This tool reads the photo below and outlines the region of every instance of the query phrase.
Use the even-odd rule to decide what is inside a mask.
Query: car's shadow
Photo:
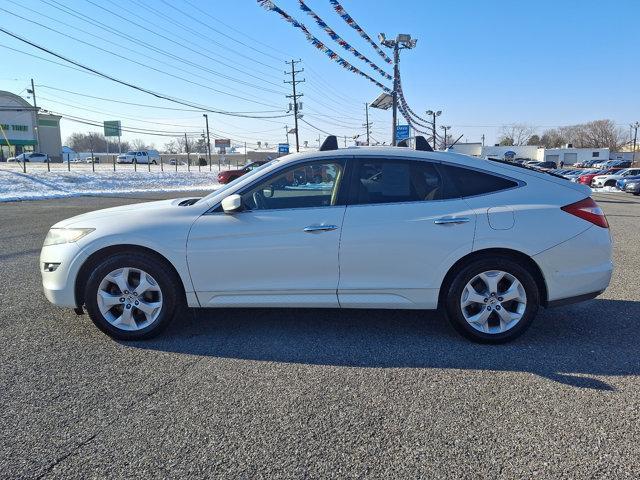
[[[372,368],[442,368],[526,372],[536,374],[574,387],[613,390],[612,386],[595,376],[640,375],[640,332],[638,325],[640,314],[640,302],[597,299],[582,304],[541,311],[529,331],[512,343],[495,346],[474,344],[457,335],[438,314],[418,311],[344,310],[229,309],[192,311],[176,320],[161,337],[149,341],[124,343],[129,347],[175,352],[187,354],[262,361]]]

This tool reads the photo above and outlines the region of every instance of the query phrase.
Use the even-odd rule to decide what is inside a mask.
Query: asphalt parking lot
[[[503,346],[478,346],[462,339],[437,315],[418,312],[297,310],[221,310],[202,313],[186,312],[158,340],[119,344],[100,333],[87,318],[48,304],[41,290],[37,256],[48,227],[61,219],[94,209],[134,202],[143,198],[82,198],[0,204],[0,478],[179,478],[341,478],[345,477],[392,478],[636,478],[640,477],[640,198],[620,193],[595,196],[608,215],[615,241],[616,271],[610,288],[597,300],[541,312],[531,329],[517,341]]]

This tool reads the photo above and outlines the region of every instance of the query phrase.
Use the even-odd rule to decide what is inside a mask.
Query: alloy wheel
[[[521,282],[512,274],[498,270],[492,270],[483,272],[473,277],[466,285],[462,292],[460,300],[460,306],[465,320],[475,329],[481,332],[491,334],[499,334],[509,330],[519,323],[525,313],[527,302],[525,290]]]
[[[105,320],[118,329],[130,331],[142,330],[154,322],[160,314],[163,303],[162,292],[156,280],[149,273],[137,268],[125,267],[114,270],[104,277],[99,286],[97,293],[97,304],[100,311]]]

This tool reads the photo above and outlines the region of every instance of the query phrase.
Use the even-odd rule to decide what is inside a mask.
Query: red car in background
[[[610,169],[602,170],[585,174],[578,177],[577,182],[585,185],[590,186],[592,181],[595,176],[608,174],[612,174],[622,169],[620,168],[612,168]]]
[[[270,160],[263,160],[250,163],[241,169],[221,171],[218,175],[218,182],[221,184],[226,184],[246,174],[264,164]]]

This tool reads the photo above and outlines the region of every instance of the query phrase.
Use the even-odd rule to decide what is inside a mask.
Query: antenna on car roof
[[[396,145],[399,147],[409,147],[412,139],[414,144],[414,149],[418,151],[433,151],[433,148],[429,144],[426,139],[422,136],[417,136],[413,137],[410,137],[401,141]]]
[[[338,148],[338,144],[337,137],[334,135],[328,135],[320,147],[319,151],[324,151],[337,150]]]

